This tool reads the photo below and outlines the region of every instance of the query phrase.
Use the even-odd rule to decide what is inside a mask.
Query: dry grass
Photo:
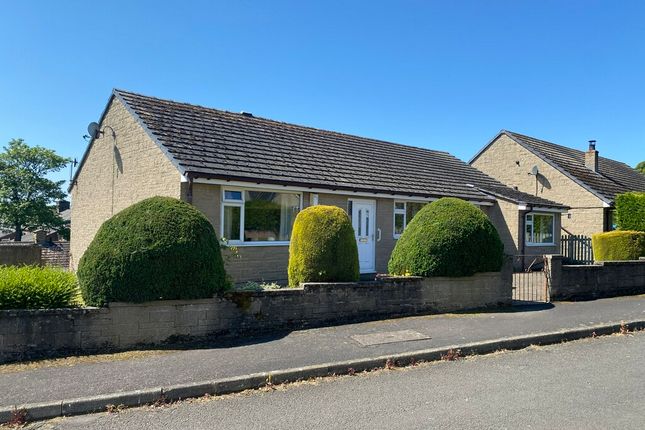
[[[11,419],[4,425],[8,428],[20,428],[24,427],[27,423],[27,411],[23,409],[14,409],[11,414]]]
[[[143,350],[141,351],[130,351],[113,353],[75,356],[51,359],[38,360],[0,365],[0,374],[14,373],[39,369],[43,368],[62,367],[70,367],[83,364],[89,364],[115,361],[140,359],[152,356],[163,355],[177,352],[173,350]]]

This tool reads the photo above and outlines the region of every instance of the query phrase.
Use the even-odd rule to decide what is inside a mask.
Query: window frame
[[[403,215],[403,230],[405,230],[407,223],[407,210],[406,212],[407,205],[406,201],[395,200],[393,203],[393,238],[398,240],[401,236],[401,233],[396,233],[396,219],[397,215]],[[398,203],[403,205],[402,210],[396,207]]]
[[[285,194],[294,194],[298,196],[299,200],[299,205],[298,212],[303,211],[303,193],[295,191],[264,188],[242,187],[221,187],[220,202],[220,238],[224,237],[224,214],[226,206],[240,207],[240,240],[231,240],[227,238],[226,244],[239,247],[268,246],[288,246],[291,241],[245,241],[244,238],[245,205],[246,201],[245,195],[245,191],[254,191]],[[226,191],[236,191],[241,192],[241,200],[231,199],[226,199],[225,195]]]
[[[553,213],[537,212],[527,212],[524,217],[524,241],[526,246],[533,247],[542,247],[555,246],[555,216]],[[535,237],[534,228],[534,216],[536,215],[549,217],[551,218],[552,238],[553,238],[552,242],[548,243],[533,242],[529,241],[529,235],[527,235],[527,226],[530,225],[531,227],[531,232],[530,237]],[[528,217],[531,216],[531,220],[529,222]]]
[[[392,219],[393,223],[392,227],[393,237],[395,239],[399,239],[402,235],[396,233],[396,215],[403,215],[403,231],[407,226],[408,222],[407,217],[407,203],[419,203],[424,205],[428,204],[432,202],[432,200],[393,200],[393,215]],[[403,204],[403,209],[397,209],[396,204]]]

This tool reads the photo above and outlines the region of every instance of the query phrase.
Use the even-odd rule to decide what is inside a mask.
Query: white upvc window
[[[412,219],[421,209],[421,208],[427,204],[426,202],[398,201],[394,201],[393,235],[395,239],[399,238],[408,224]]]
[[[527,246],[550,246],[554,245],[554,222],[555,218],[553,214],[541,213],[528,213],[525,217],[525,242]]]
[[[302,194],[297,192],[288,192],[259,189],[248,189],[224,188],[222,191],[220,235],[227,243],[237,245],[288,245],[290,240],[293,225],[295,218],[302,206]]]

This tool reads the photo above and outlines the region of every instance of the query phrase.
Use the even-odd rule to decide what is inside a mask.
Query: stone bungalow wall
[[[563,256],[558,255],[547,256],[552,300],[588,299],[645,293],[645,260],[633,261],[614,261],[598,262],[593,265],[562,265]]]
[[[90,351],[106,347],[129,348],[139,344],[152,344],[183,336],[228,336],[286,329],[286,330],[395,316],[436,313],[511,304],[511,271],[509,266],[502,272],[484,273],[462,278],[385,278],[369,283],[356,283],[304,284],[301,288],[256,292],[236,292],[209,299],[182,301],[162,301],[139,304],[113,303],[107,308],[92,308],[49,310],[14,310],[0,311],[0,362],[59,351]]]

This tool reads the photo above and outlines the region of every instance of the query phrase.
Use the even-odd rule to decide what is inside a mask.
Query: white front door
[[[376,202],[371,200],[352,200],[352,223],[354,230],[358,248],[360,271],[362,273],[371,273],[375,272],[375,222]]]

